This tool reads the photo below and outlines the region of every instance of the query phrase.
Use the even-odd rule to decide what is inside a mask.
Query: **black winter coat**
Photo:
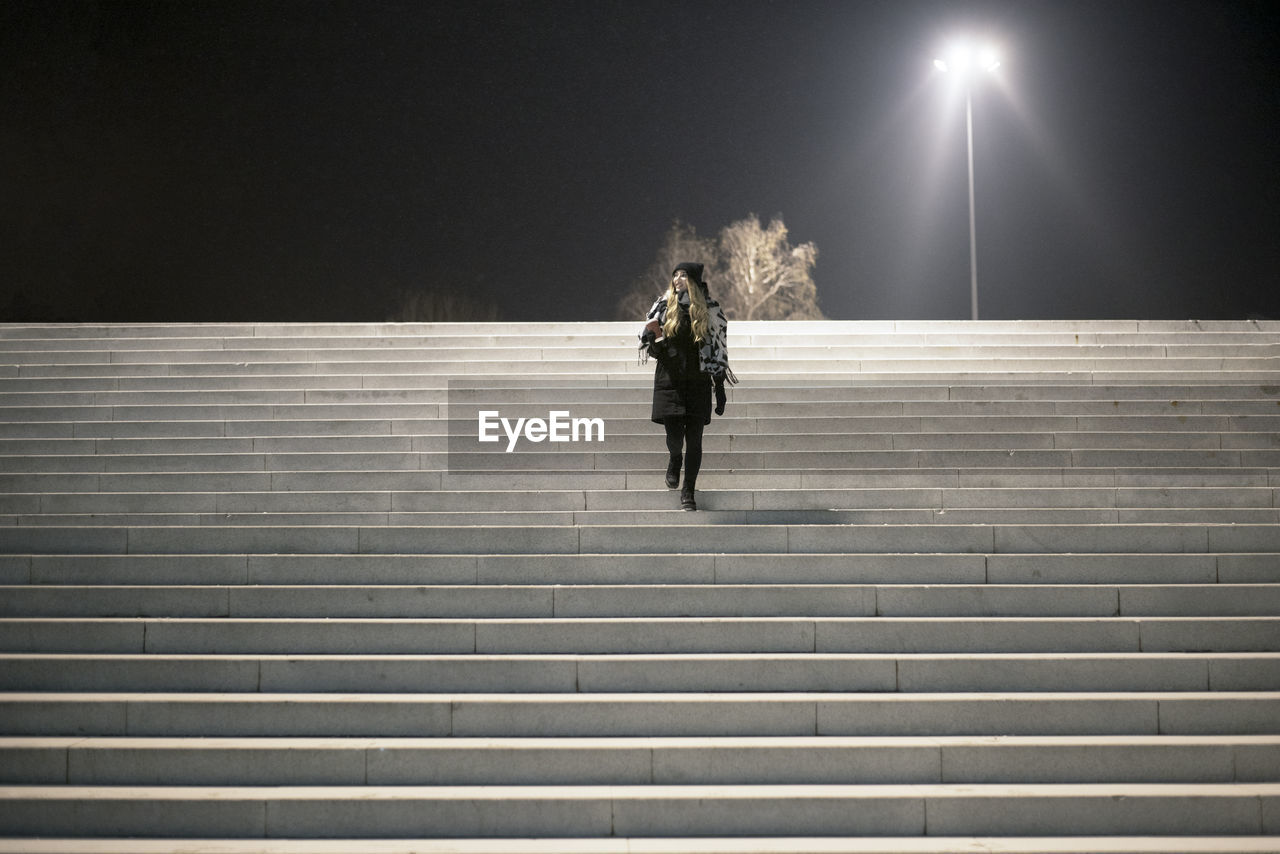
[[[699,348],[693,337],[687,306],[680,305],[680,324],[676,333],[649,346],[649,352],[656,360],[651,416],[651,420],[662,424],[666,418],[688,416],[701,419],[704,426],[711,423],[713,381],[711,375],[700,370]]]

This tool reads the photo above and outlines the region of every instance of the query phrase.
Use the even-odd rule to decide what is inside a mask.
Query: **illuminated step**
[[[728,825],[753,835],[972,835],[983,831],[1011,835],[1046,834],[1263,834],[1275,831],[1269,807],[1280,795],[1280,784],[1200,784],[749,785],[745,786],[543,786],[427,787],[423,786],[241,787],[149,787],[7,786],[0,789],[0,833],[49,836],[69,826],[84,834],[247,837],[352,836],[707,836]]]
[[[497,738],[356,738],[0,737],[0,784],[253,786],[258,785],[621,785],[872,784],[1148,782],[1217,783],[1266,781],[1280,754],[1280,736],[1126,736],[1087,736],[767,737]]]
[[[429,737],[540,738],[760,736],[1040,736],[1053,735],[1138,736],[1274,735],[1280,692],[1214,691],[1069,692],[1065,693],[1013,691],[905,693],[763,692],[426,694],[366,692],[287,693],[218,691],[213,693],[82,691],[0,693],[7,733],[14,736],[247,737]]]

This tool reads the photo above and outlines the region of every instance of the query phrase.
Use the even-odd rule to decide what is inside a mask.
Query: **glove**
[[[717,416],[723,415],[727,399],[723,378],[717,378],[715,385],[715,399],[716,401],[715,412]]]

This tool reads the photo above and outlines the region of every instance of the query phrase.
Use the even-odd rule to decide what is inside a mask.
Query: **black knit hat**
[[[690,280],[694,282],[703,289],[704,293],[707,289],[707,285],[703,278],[703,274],[704,264],[695,262],[684,262],[677,265],[672,271],[672,275],[681,270],[686,272]]]

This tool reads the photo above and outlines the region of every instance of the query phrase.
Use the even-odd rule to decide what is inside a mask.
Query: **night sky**
[[[1175,0],[1077,0],[1001,2],[686,0],[335,2],[74,2],[5,0],[0,18],[0,319],[98,321],[381,321],[391,315],[400,290],[435,290],[495,304],[502,320],[611,320],[617,299],[644,271],[677,218],[706,236],[747,215],[783,216],[794,242],[814,241],[820,307],[835,319],[966,319],[970,311],[964,95],[931,65],[954,33],[989,37],[1001,48],[1002,67],[973,86],[979,283],[983,318],[1280,318],[1280,3]]]

